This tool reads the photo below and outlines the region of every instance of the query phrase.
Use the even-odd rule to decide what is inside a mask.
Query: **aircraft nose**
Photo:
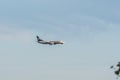
[[[62,44],[65,44],[63,43],[65,42],[61,41]]]

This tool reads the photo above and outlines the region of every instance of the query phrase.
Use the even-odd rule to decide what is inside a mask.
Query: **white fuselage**
[[[53,45],[60,44],[64,44],[64,42],[62,41],[38,41],[38,43],[45,44]]]

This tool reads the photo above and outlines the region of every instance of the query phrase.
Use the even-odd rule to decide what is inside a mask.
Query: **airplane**
[[[39,38],[39,36],[36,36],[37,40],[38,43],[43,44],[55,45],[58,44],[64,44],[64,42],[62,41],[46,41]]]

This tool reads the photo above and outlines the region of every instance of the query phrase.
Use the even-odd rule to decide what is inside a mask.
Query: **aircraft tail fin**
[[[39,41],[44,41],[38,37],[40,36],[36,36],[38,42]]]

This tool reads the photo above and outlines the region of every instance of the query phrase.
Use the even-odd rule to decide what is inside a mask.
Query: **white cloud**
[[[19,28],[7,26],[2,25],[1,27],[0,25],[0,41],[6,41],[17,42],[21,42],[26,43],[31,41],[31,31]]]
[[[111,42],[110,40],[113,39],[111,40],[115,39],[114,40],[120,39],[118,37],[120,33],[119,30],[120,32],[120,27],[119,29],[120,24],[118,24],[104,20],[97,17],[91,16],[74,15],[73,15],[70,15],[65,18],[67,18],[66,23],[64,23],[60,30],[61,34],[65,34],[62,36],[66,36],[72,39],[76,39],[80,41],[82,40],[84,41],[88,40],[86,41],[92,41],[90,40],[94,41],[94,39],[97,39],[98,40],[102,38],[102,40],[106,40],[105,39],[110,41]]]

